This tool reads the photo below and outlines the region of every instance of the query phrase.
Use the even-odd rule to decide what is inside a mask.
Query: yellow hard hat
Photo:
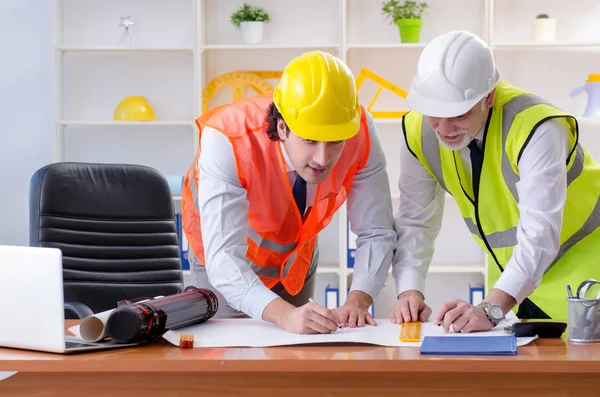
[[[156,119],[152,107],[146,98],[142,96],[129,96],[121,101],[116,108],[114,112],[114,120],[125,121],[147,121]]]
[[[358,133],[360,125],[360,108],[354,78],[348,66],[339,59],[327,53],[319,51],[313,51],[304,54],[294,59],[286,66],[279,83],[273,93],[274,104],[282,115],[284,120],[293,133],[305,139],[317,141],[337,141],[349,139]]]

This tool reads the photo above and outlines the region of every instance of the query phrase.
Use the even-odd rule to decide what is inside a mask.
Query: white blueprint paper
[[[339,329],[329,334],[292,334],[271,323],[264,321],[252,319],[211,319],[207,322],[169,331],[163,335],[166,340],[179,347],[180,335],[185,334],[190,334],[194,336],[194,347],[261,347],[326,343],[360,343],[384,346],[397,347],[407,346],[412,347],[419,347],[425,336],[439,336],[443,335],[456,337],[477,336],[507,335],[503,328],[519,320],[513,315],[490,331],[464,334],[458,333],[444,333],[443,328],[430,321],[421,324],[421,342],[400,342],[399,338],[401,325],[394,324],[386,319],[377,319],[378,326],[370,326]],[[517,338],[517,346],[523,346],[537,338],[531,337],[529,338]]]

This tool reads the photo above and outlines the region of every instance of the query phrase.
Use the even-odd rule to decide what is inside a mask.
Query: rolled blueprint
[[[106,326],[110,315],[117,309],[115,308],[89,316],[83,319],[79,327],[79,332],[81,339],[87,342],[98,342],[110,336]],[[146,299],[137,303],[148,302],[151,299]],[[165,296],[158,296],[153,299],[163,298]]]
[[[81,339],[87,342],[97,342],[103,340],[109,336],[107,332],[106,325],[108,319],[110,315],[115,309],[111,309],[106,311],[89,316],[83,319],[80,325],[79,330]]]

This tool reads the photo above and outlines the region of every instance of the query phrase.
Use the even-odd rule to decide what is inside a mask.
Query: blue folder
[[[420,349],[420,354],[439,355],[484,355],[505,356],[517,355],[517,347],[516,338],[512,335],[501,335],[498,336],[425,336]]]

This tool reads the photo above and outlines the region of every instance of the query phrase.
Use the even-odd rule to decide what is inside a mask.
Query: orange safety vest
[[[280,143],[269,139],[266,133],[267,124],[266,120],[267,110],[272,101],[272,94],[265,94],[218,107],[196,119],[200,138],[203,128],[208,127],[218,130],[231,142],[236,160],[239,180],[247,192],[249,231],[247,240],[248,248],[246,256],[253,270],[267,287],[272,289],[279,281],[291,295],[296,295],[302,288],[311,263],[317,234],[329,224],[334,214],[345,201],[350,190],[356,172],[366,165],[370,148],[370,143],[365,111],[361,107],[361,126],[358,134],[346,141],[342,154],[326,180],[318,185],[314,203],[303,222],[294,200],[287,175],[286,165]],[[197,165],[201,150],[199,145],[193,162],[185,176],[182,191],[182,212],[183,228],[191,249],[202,264],[206,266],[198,206],[198,182],[200,172]]]

